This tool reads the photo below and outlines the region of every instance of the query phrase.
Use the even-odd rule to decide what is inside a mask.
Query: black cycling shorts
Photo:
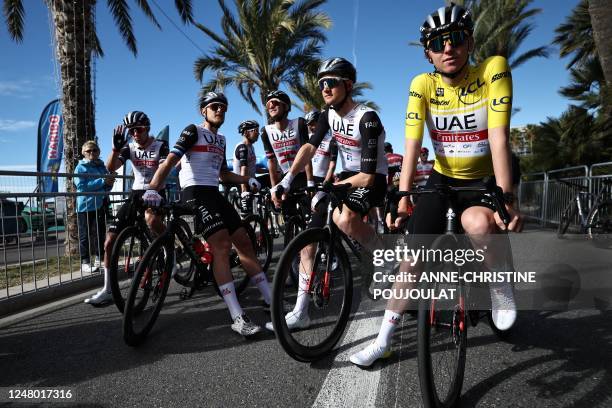
[[[114,219],[110,224],[108,228],[108,232],[117,234],[127,227],[135,224],[138,214],[138,212],[144,210],[144,204],[141,199],[146,190],[132,190],[127,199],[120,207]],[[162,190],[158,193],[166,200],[166,190]]]
[[[344,204],[350,209],[364,216],[368,214],[371,208],[383,206],[387,190],[387,183],[386,176],[381,174],[376,174],[375,177],[374,184],[370,187],[355,187],[348,190],[346,199],[344,200]],[[342,172],[340,175],[340,180],[344,180],[356,174],[355,172]]]
[[[202,234],[206,240],[212,235],[220,230],[227,229],[230,235],[231,235],[243,225],[240,217],[232,205],[222,196],[217,187],[207,186],[190,186],[183,189],[182,194],[182,202],[189,206],[193,209],[201,224],[202,228]]]
[[[414,211],[408,223],[408,230],[410,234],[440,234],[445,232],[446,224],[446,219],[445,217],[447,209],[443,198],[437,194],[425,194],[419,196],[418,203],[414,206]],[[441,174],[433,170],[425,185],[425,189],[432,188],[437,184],[443,184],[455,187],[491,187],[496,185],[495,177],[488,177],[484,179],[475,179],[469,180],[452,178]],[[459,216],[467,208],[475,206],[483,206],[491,209],[495,212],[495,207],[482,193],[474,192],[458,193],[455,210]]]

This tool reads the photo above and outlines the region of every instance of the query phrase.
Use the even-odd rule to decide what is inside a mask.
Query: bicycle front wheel
[[[423,401],[425,407],[445,408],[456,406],[460,396],[464,375],[467,344],[467,324],[466,297],[463,284],[461,280],[458,284],[445,284],[437,283],[425,284],[420,287],[429,291],[424,293],[419,302],[417,321],[417,350],[419,379]],[[437,238],[431,246],[431,250],[453,250],[458,247],[455,236],[449,235],[444,235]],[[457,268],[453,262],[445,262],[439,259],[439,262],[430,262],[425,265],[424,273],[429,272],[455,272]],[[453,298],[448,300],[434,299],[431,294],[440,293],[442,289],[455,289]]]
[[[125,305],[123,321],[123,335],[125,343],[131,346],[136,346],[144,342],[148,334],[152,328],[160,312],[169,287],[174,247],[172,234],[166,232],[159,237],[150,245],[136,271]]]
[[[612,248],[612,201],[604,201],[597,206],[591,213],[587,222],[588,227],[587,232],[594,245],[601,248]]]
[[[285,228],[283,240],[283,248],[287,248],[291,242],[303,229],[300,217],[296,216],[293,216],[286,220],[285,224]],[[298,284],[298,277],[299,273],[298,268],[299,266],[297,262],[293,262],[289,271],[287,279],[287,283],[297,288]]]
[[[125,301],[128,295],[135,272],[144,255],[149,243],[147,236],[137,226],[131,226],[124,229],[117,237],[111,253],[109,269],[109,278],[113,299],[118,310],[123,314]],[[138,308],[143,305],[137,305]]]
[[[337,241],[332,249],[328,229],[313,228],[302,232],[291,241],[282,254],[274,277],[271,319],[278,341],[286,352],[294,359],[305,362],[315,361],[326,355],[340,339],[346,327],[351,307],[353,287],[351,268],[345,250]],[[287,279],[297,261],[299,275],[299,288],[286,284]],[[300,324],[289,327],[286,319],[296,318],[296,312],[300,317]]]

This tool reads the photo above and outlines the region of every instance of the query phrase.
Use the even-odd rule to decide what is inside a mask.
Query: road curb
[[[95,293],[99,287],[103,285],[103,276],[96,276],[66,284],[58,285],[35,292],[17,296],[4,300],[0,302],[0,328],[6,327],[48,313],[61,309],[67,306],[82,302],[88,296]]]

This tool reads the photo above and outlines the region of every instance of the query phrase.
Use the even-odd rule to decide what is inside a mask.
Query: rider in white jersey
[[[246,337],[259,332],[261,328],[249,320],[238,302],[229,263],[229,256],[232,244],[237,250],[242,266],[263,295],[265,303],[269,306],[271,294],[269,283],[256,258],[252,243],[247,234],[235,209],[223,198],[218,189],[219,181],[241,184],[246,184],[255,189],[261,187],[255,179],[235,174],[228,170],[225,158],[226,146],[226,138],[218,132],[224,121],[228,103],[226,98],[222,93],[210,92],[202,93],[199,100],[200,111],[204,118],[204,123],[200,125],[191,124],[184,129],[165,162],[161,165],[150,183],[150,187],[142,198],[153,205],[160,205],[161,199],[157,191],[163,184],[170,171],[180,160],[181,166],[179,177],[183,191],[183,200],[194,209],[203,226],[203,236],[210,245],[214,257],[213,274],[229,310],[232,321],[232,329]]]
[[[104,245],[105,250],[104,259],[104,287],[92,297],[84,301],[93,305],[100,305],[112,301],[109,274],[110,257],[113,245],[118,235],[125,227],[134,224],[137,214],[135,210],[141,206],[141,198],[159,164],[165,160],[169,152],[168,145],[164,142],[155,139],[149,135],[150,121],[145,113],[138,111],[133,111],[126,114],[122,124],[115,128],[113,136],[113,149],[107,160],[106,166],[110,172],[114,172],[120,167],[131,161],[134,173],[134,181],[131,192],[128,198],[118,211],[115,220],[109,225]],[[148,207],[145,212],[145,220],[153,232],[157,234],[163,232],[162,218]],[[126,131],[133,136],[133,141],[127,144]]]
[[[434,164],[434,161],[429,161],[428,158],[429,151],[426,147],[422,147],[420,153],[419,160],[416,166],[415,178],[414,179],[414,184],[419,187],[424,187],[432,172]]]
[[[387,161],[384,154],[385,130],[376,112],[368,107],[353,101],[351,94],[356,78],[356,70],[350,62],[342,58],[332,58],[321,63],[318,73],[319,86],[324,100],[328,108],[321,113],[313,136],[299,151],[291,168],[279,184],[288,192],[295,174],[298,174],[313,157],[325,136],[331,131],[338,145],[344,168],[338,184],[349,183],[353,186],[348,191],[342,210],[336,208],[333,215],[334,223],[346,234],[359,242],[370,252],[381,244],[372,226],[362,221],[371,208],[381,205],[386,193]],[[302,275],[302,270],[310,270],[313,252],[306,249],[301,254],[301,262],[305,265],[300,271],[297,300],[293,310],[285,316],[289,329],[309,327],[310,323],[308,312],[309,298],[306,294],[309,277]],[[266,327],[273,330],[272,324],[268,323]],[[279,201],[274,193],[273,200]]]
[[[320,144],[311,161],[313,177],[316,182],[332,181],[335,170],[338,152],[337,142],[332,136],[331,132],[328,132]],[[320,112],[315,110],[308,113],[305,118],[308,127],[309,139],[314,136],[315,129],[320,116]]]

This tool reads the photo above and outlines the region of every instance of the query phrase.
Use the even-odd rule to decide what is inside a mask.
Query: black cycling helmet
[[[320,79],[325,76],[334,75],[350,80],[354,83],[356,82],[356,70],[352,63],[345,59],[340,57],[334,57],[326,60],[322,62],[318,70],[317,75],[317,79]]]
[[[124,125],[128,128],[138,127],[141,126],[150,127],[150,121],[147,115],[140,111],[132,111],[127,113],[123,120]]]
[[[242,135],[246,130],[257,129],[259,128],[259,125],[257,121],[253,120],[246,120],[239,124],[238,131]]]
[[[284,92],[280,90],[276,90],[269,93],[266,97],[266,104],[271,100],[275,99],[283,103],[287,106],[287,111],[288,113],[291,109],[291,101],[289,96]]]
[[[228,102],[224,94],[220,92],[207,92],[201,91],[199,98],[199,104],[200,110],[205,107],[212,103],[221,103],[227,106]]]
[[[307,125],[313,122],[318,122],[320,116],[320,112],[318,110],[314,110],[307,113],[304,118],[306,122]]]
[[[449,6],[442,7],[427,16],[420,28],[421,36],[420,41],[425,48],[429,40],[437,35],[455,30],[464,30],[472,34],[474,25],[472,20],[470,11],[461,6],[451,2]]]
[[[385,153],[393,153],[393,148],[391,144],[392,143],[386,142],[384,144],[384,149]]]

